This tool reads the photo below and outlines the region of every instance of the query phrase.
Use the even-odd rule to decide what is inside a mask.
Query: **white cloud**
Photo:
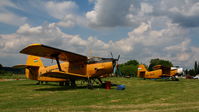
[[[153,11],[153,6],[149,4],[145,3],[141,3],[141,13],[145,14],[146,13],[152,13]]]
[[[25,17],[21,17],[15,14],[8,12],[4,13],[0,13],[0,22],[12,25],[16,25],[16,26],[24,24],[27,20],[27,18]]]
[[[42,27],[40,26],[36,27],[32,27],[28,24],[24,24],[22,27],[21,25],[17,31],[17,33],[21,33],[19,34],[26,33],[35,33],[36,34],[41,33],[41,31]]]
[[[143,23],[138,27],[130,32],[129,33],[128,37],[122,39],[114,42],[113,41],[105,42],[94,37],[88,37],[88,39],[83,39],[77,35],[69,35],[63,32],[59,28],[55,23],[50,24],[45,24],[41,26],[36,26],[34,27],[28,24],[26,24],[20,27],[19,28],[16,33],[12,34],[4,35],[0,35],[0,42],[1,40],[0,49],[0,53],[5,55],[1,55],[0,58],[5,58],[5,56],[18,54],[17,52],[27,45],[34,43],[40,43],[67,50],[78,53],[86,55],[91,48],[92,50],[93,56],[108,56],[111,50],[115,54],[121,54],[121,61],[125,61],[129,59],[137,59],[142,62],[146,63],[149,59],[154,58],[160,58],[167,59],[171,60],[174,64],[181,64],[187,61],[191,64],[197,56],[194,54],[198,54],[197,50],[199,49],[190,45],[191,42],[192,41],[183,36],[186,32],[177,25],[173,24],[167,24],[166,29],[154,30],[150,23]],[[14,59],[20,58],[19,56]],[[18,63],[13,63],[16,64]]]
[[[73,13],[78,7],[75,2],[69,1],[67,1],[59,2],[50,1],[46,3],[45,6],[46,9],[49,14],[54,17],[58,19],[62,19],[67,15]]]
[[[184,6],[178,7],[173,7],[168,10],[173,13],[178,13],[185,16],[194,16],[199,14],[199,2],[193,3],[187,1],[186,3],[188,3],[183,5]]]
[[[86,13],[86,18],[88,19],[89,23],[89,25],[97,27],[109,27],[124,26],[128,25],[128,21],[129,22],[126,17],[128,14],[129,9],[131,4],[131,0],[127,0],[123,1],[119,0],[97,0],[95,5],[94,9]]]
[[[27,17],[23,17],[16,14],[12,12],[7,9],[8,8],[9,8],[19,9],[22,10],[13,3],[9,0],[1,0],[0,3],[0,22],[3,23],[7,24],[14,25],[18,26],[23,24],[27,21]]]
[[[7,7],[19,8],[9,0],[1,0],[0,3],[0,7],[1,9]]]

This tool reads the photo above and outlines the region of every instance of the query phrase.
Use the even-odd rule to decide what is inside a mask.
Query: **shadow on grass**
[[[74,88],[75,87],[73,87],[59,86],[58,87],[54,88],[56,87],[50,88],[45,88],[35,89],[35,91],[60,91],[73,90],[83,89],[87,89],[92,90],[102,88],[101,86],[93,86],[93,88],[89,88],[86,86],[78,86]]]
[[[168,80],[162,79],[160,80],[156,80],[154,81],[161,82],[179,82],[181,80]]]
[[[49,84],[51,83],[47,84],[39,84],[39,85],[35,83],[29,83],[27,84],[19,84],[19,86],[59,86],[59,84]]]
[[[141,80],[151,81],[160,82],[176,82],[181,81],[179,79],[175,80],[167,79],[138,79]]]

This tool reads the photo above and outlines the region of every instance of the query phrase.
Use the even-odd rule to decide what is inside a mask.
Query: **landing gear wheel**
[[[64,82],[59,82],[59,86],[64,86]]]
[[[71,82],[71,86],[72,88],[76,88],[76,86],[75,79],[71,79],[70,82]]]
[[[36,85],[40,85],[40,81],[39,80],[36,84]]]
[[[171,77],[172,81],[179,81],[179,79],[174,76],[175,77]]]

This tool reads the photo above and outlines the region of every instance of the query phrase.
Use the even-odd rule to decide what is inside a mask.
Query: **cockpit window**
[[[111,58],[107,58],[95,57],[91,57],[93,58],[89,58],[87,63],[89,64],[96,63],[109,62],[111,62],[115,59]]]
[[[91,63],[95,63],[103,61],[102,58],[98,57],[91,57],[93,58],[89,58],[88,61],[89,65]]]

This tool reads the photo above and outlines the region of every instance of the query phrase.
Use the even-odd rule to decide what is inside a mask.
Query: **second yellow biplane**
[[[175,77],[179,74],[182,74],[183,71],[182,68],[166,67],[159,65],[157,65],[153,67],[153,71],[148,71],[145,66],[146,65],[139,65],[138,68],[137,76],[141,78],[148,79],[169,79],[178,81],[176,80],[179,80]]]
[[[101,77],[105,77],[112,73],[114,68],[116,64],[119,59],[120,55],[119,55],[117,59],[111,58],[106,58],[94,57],[89,59],[87,56],[85,56],[67,51],[40,44],[31,44],[25,48],[20,51],[20,53],[27,54],[28,56],[27,61],[25,65],[17,65],[14,67],[21,67],[25,68],[26,73],[26,77],[33,80],[44,81],[67,82],[66,83],[71,85],[72,87],[76,86],[75,81],[81,79],[79,80],[84,80],[88,82],[88,87],[92,87],[95,80],[98,79],[98,81],[102,84]],[[41,57],[56,60],[57,64],[56,65],[48,66],[44,66],[40,58]],[[65,61],[61,64],[60,61]]]

